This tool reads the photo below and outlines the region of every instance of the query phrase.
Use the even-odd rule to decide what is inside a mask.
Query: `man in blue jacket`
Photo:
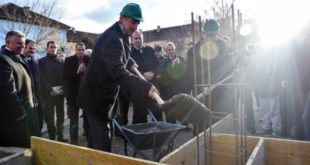
[[[143,19],[141,9],[139,5],[133,3],[129,3],[121,10],[119,21],[106,30],[97,41],[94,47],[92,55],[90,59],[86,73],[80,87],[79,93],[78,102],[87,115],[89,123],[88,142],[92,148],[110,152],[111,150],[111,141],[108,111],[112,109],[116,102],[120,85],[135,93],[153,98],[153,92],[159,93],[155,86],[141,79],[129,72],[132,69],[137,66],[130,56],[131,48],[129,38],[137,28],[139,24]]]

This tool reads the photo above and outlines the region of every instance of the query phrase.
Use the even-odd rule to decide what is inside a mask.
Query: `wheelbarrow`
[[[153,114],[148,110],[154,122],[148,123],[144,123],[122,126],[120,126],[117,121],[113,118],[113,122],[118,129],[124,137],[125,147],[125,156],[127,154],[126,142],[128,142],[134,150],[134,157],[136,153],[140,155],[143,159],[150,160],[155,160],[156,154],[156,150],[158,150],[162,147],[167,145],[169,153],[170,148],[172,151],[173,141],[179,131],[186,128],[186,126],[157,121]],[[152,159],[142,152],[141,150],[145,150],[148,149],[152,149],[153,152]]]

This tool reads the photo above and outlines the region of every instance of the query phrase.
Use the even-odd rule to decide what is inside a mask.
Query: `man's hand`
[[[204,92],[206,95],[210,95],[212,91],[212,88],[206,87],[204,88]]]
[[[81,63],[78,68],[77,73],[78,74],[82,73],[86,71],[86,67],[84,63]]]
[[[157,88],[153,85],[152,86],[150,89],[148,94],[149,96],[150,97],[155,100],[154,92],[158,94],[159,96],[160,94]]]
[[[154,74],[151,70],[150,72],[146,72],[143,74],[144,78],[148,81],[151,81],[153,79],[154,75]]]
[[[137,68],[138,70],[138,65],[136,63],[132,65],[130,69],[131,69],[131,72],[134,72],[134,68]]]
[[[20,121],[26,117],[26,114],[23,114],[22,116],[16,119],[16,121]]]
[[[64,94],[64,90],[62,89],[60,89],[57,94],[59,95],[63,95]]]
[[[51,97],[52,96],[56,96],[57,94],[57,92],[53,90],[50,92]]]
[[[172,65],[172,67],[174,67],[180,63],[180,60],[177,56],[174,60],[173,58]]]

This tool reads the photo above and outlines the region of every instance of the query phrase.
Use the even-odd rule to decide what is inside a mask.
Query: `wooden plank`
[[[235,143],[236,140],[234,135],[222,134],[213,133],[212,138],[212,152],[222,153],[221,154],[217,154],[213,153],[212,156],[212,163],[215,164],[219,165],[223,164],[234,164],[236,163],[235,152],[236,154]],[[195,137],[185,144],[167,156],[160,160],[161,163],[174,164],[182,164],[193,165],[197,164],[197,152],[196,137]],[[254,149],[259,140],[259,138],[255,137],[248,137],[247,140],[247,153],[249,156]],[[205,163],[204,156],[204,152],[200,150],[199,152],[200,154],[200,159],[199,163],[201,164]],[[200,135],[199,140],[199,144],[204,144],[204,139]],[[207,138],[207,143],[208,145],[209,141]],[[240,140],[239,143],[240,145]],[[240,148],[239,151],[240,153]],[[221,155],[224,154],[226,155]]]
[[[283,165],[297,165],[295,164],[302,165],[309,165],[310,163],[310,142],[304,141],[289,140],[279,139],[265,138],[265,164],[272,165],[280,164]]]
[[[197,138],[193,136],[193,138],[181,146],[177,149],[170,153],[160,160],[160,162],[169,162],[169,164],[197,164],[196,155],[197,151],[195,150],[197,142]],[[212,132],[221,132],[231,130],[233,130],[233,124],[232,115],[228,115],[228,116],[212,125]],[[204,144],[204,138],[201,138],[205,135],[203,131],[199,136],[199,144]],[[205,131],[209,133],[210,128]]]
[[[242,158],[245,163],[247,158],[243,157],[240,156],[242,155],[246,156],[240,152],[245,151],[245,148],[240,148],[242,147],[238,146],[238,153],[236,154],[236,138],[234,135],[226,134],[215,134],[212,138],[212,143],[213,141],[212,148],[212,152],[214,152],[217,154],[212,154],[212,163],[215,164],[236,164],[237,158],[240,164],[240,162]],[[259,138],[253,137],[248,137],[247,140],[247,156],[251,155],[253,151],[259,140]],[[238,145],[240,145],[240,138],[238,138]]]
[[[31,147],[34,153],[34,159],[35,165],[67,165],[71,164],[78,165],[86,165],[84,164],[91,165],[113,165],[121,164],[132,165],[159,165],[160,163],[145,160],[134,158],[124,156],[111,153],[104,152],[83,147],[74,146],[72,145],[58,142],[36,137],[31,137]]]
[[[265,160],[264,155],[264,139],[262,138],[260,138],[259,142],[258,142],[248,160],[246,163],[246,165],[264,165],[264,158]]]

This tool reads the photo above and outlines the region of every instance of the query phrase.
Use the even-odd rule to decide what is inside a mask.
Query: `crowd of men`
[[[185,58],[176,52],[176,45],[172,42],[168,42],[162,47],[157,44],[154,48],[143,45],[143,35],[137,31],[138,24],[143,21],[141,8],[138,4],[128,3],[122,10],[118,21],[105,31],[96,42],[92,50],[85,50],[84,43],[77,43],[75,47],[75,54],[64,59],[57,53],[57,44],[54,40],[47,42],[46,49],[47,55],[36,62],[32,56],[36,50],[36,43],[28,38],[21,32],[14,30],[7,33],[5,43],[0,52],[0,102],[1,106],[0,129],[0,146],[30,147],[30,136],[40,136],[44,119],[46,123],[49,139],[68,143],[68,139],[64,138],[64,99],[66,98],[67,113],[70,120],[70,144],[78,144],[79,111],[83,109],[84,128],[87,137],[88,147],[111,152],[111,118],[117,118],[123,126],[128,124],[128,110],[131,103],[133,108],[133,124],[147,122],[147,115],[149,109],[158,120],[163,120],[164,114],[168,123],[177,123],[176,119],[159,111],[153,93],[159,94],[165,101],[180,93],[197,94],[203,91],[205,95],[201,101],[214,112],[234,113],[232,109],[234,102],[233,95],[234,87],[228,85],[212,86],[229,76],[236,75],[236,68],[243,68],[246,75],[244,79],[247,83],[244,102],[247,110],[248,124],[248,132],[256,134],[253,109],[253,93],[262,112],[259,118],[262,128],[258,135],[271,135],[279,137],[283,131],[283,114],[281,114],[281,88],[287,87],[288,80],[278,73],[278,67],[274,62],[278,56],[271,56],[272,58],[264,58],[275,52],[271,50],[263,50],[249,45],[246,55],[242,58],[233,56],[229,37],[219,37],[220,25],[215,19],[208,20],[202,28],[202,38],[191,46]],[[292,111],[294,115],[294,128],[295,132],[301,131],[297,123],[302,116]],[[135,75],[134,69],[139,69],[145,80]],[[231,83],[237,79],[231,78],[224,83]],[[199,125],[197,130],[201,131],[204,126]],[[305,110],[304,116],[308,115],[310,111]],[[210,84],[204,86],[196,84]],[[56,112],[56,126],[54,117]],[[291,136],[298,136],[297,132]],[[307,107],[310,102],[308,98]]]

